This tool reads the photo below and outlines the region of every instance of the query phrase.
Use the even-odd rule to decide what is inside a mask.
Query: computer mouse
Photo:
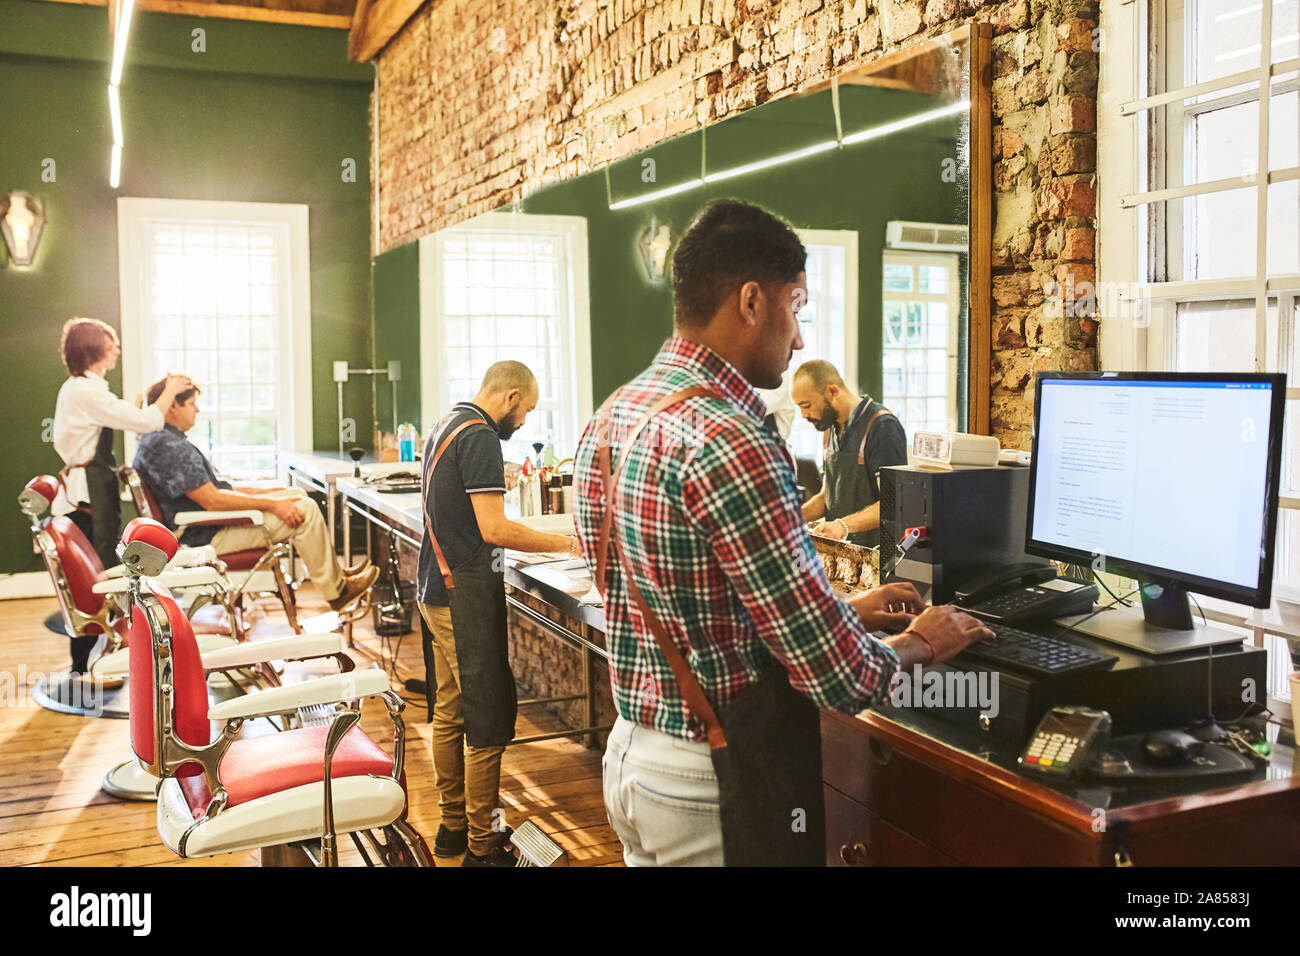
[[[1140,746],[1140,751],[1145,762],[1158,766],[1179,766],[1188,763],[1191,759],[1193,748],[1200,743],[1196,738],[1182,731],[1174,730],[1162,730],[1146,735]]]

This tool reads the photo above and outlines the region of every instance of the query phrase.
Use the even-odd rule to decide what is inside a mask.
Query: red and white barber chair
[[[158,796],[157,826],[164,843],[181,857],[201,857],[246,850],[302,850],[314,864],[337,866],[337,834],[349,833],[367,864],[402,865],[431,866],[432,858],[423,839],[406,820],[403,704],[380,669],[355,671],[273,689],[212,705],[206,692],[203,660],[188,620],[165,588],[148,579],[161,571],[178,546],[174,535],[156,521],[136,519],[125,530],[121,554],[129,575],[132,612],[130,632],[131,734],[133,751],[144,768],[162,780]],[[242,722],[300,706],[347,704],[327,727],[311,727],[250,739],[239,739]],[[380,697],[394,727],[393,755],[389,756],[357,726],[361,698]],[[210,722],[223,724],[214,735]]]
[[[54,498],[58,483],[51,476],[41,476],[29,482],[19,497],[20,506],[32,523],[33,540],[51,576],[69,636],[101,635],[90,655],[87,674],[44,675],[32,690],[34,700],[50,710],[85,716],[128,717],[130,695],[122,686],[129,670],[129,611],[128,578],[106,574],[96,553],[82,532],[66,517],[43,518]],[[352,668],[338,634],[304,635],[282,640],[239,643],[229,634],[227,622],[204,624],[206,632],[195,637],[208,673],[224,677],[235,694],[246,692],[235,675],[251,676],[254,683],[280,684],[274,666],[278,661],[310,661],[332,657],[343,672]],[[164,586],[185,590],[191,613],[208,603],[225,604],[220,571],[210,566],[175,568],[170,566],[156,579]],[[133,759],[114,766],[104,777],[102,787],[109,795],[124,799],[153,800],[158,781],[144,773]],[[303,715],[281,714],[286,726],[289,720]]]
[[[216,563],[228,581],[225,606],[235,622],[241,639],[246,633],[244,597],[269,594],[278,600],[294,633],[321,633],[341,628],[343,624],[364,616],[368,610],[368,598],[364,598],[341,613],[331,612],[299,621],[295,589],[285,569],[285,562],[291,555],[289,544],[281,542],[265,548],[244,549],[217,555]],[[190,526],[261,526],[264,520],[262,512],[254,510],[220,511],[177,512],[175,519],[177,536]],[[161,521],[162,511],[152,490],[138,471],[128,465],[119,468],[119,476],[130,492],[139,515]],[[180,546],[178,554],[197,549]]]
[[[120,689],[129,665],[124,647],[127,621],[119,604],[107,596],[115,591],[125,594],[125,579],[114,585],[84,533],[65,516],[45,517],[57,493],[57,480],[50,476],[39,476],[28,483],[19,496],[20,509],[29,518],[34,547],[42,557],[53,583],[67,634],[71,637],[98,636],[86,674],[43,675],[33,690],[33,698],[42,706],[61,713],[126,718],[127,702]],[[219,599],[220,579],[214,568],[201,567],[170,570],[164,579],[169,586],[187,590],[192,609]],[[204,650],[215,650],[236,643],[227,633],[203,633],[199,638]]]

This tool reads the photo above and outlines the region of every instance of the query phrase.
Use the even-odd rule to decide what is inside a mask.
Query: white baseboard
[[[55,597],[53,583],[48,573],[43,571],[0,575],[0,600],[45,597]]]

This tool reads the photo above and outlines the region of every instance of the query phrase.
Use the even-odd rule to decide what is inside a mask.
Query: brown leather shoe
[[[379,575],[379,569],[372,566],[358,574],[345,576],[343,589],[338,596],[328,602],[330,608],[336,611],[340,611],[360,598],[372,587]]]

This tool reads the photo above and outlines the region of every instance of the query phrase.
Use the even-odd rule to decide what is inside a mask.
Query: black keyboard
[[[1050,676],[1068,672],[1107,666],[1119,659],[1115,656],[1106,654],[1074,644],[1066,640],[1034,634],[1004,625],[985,622],[987,626],[997,634],[997,640],[978,641],[961,652],[961,656],[1042,676]]]

